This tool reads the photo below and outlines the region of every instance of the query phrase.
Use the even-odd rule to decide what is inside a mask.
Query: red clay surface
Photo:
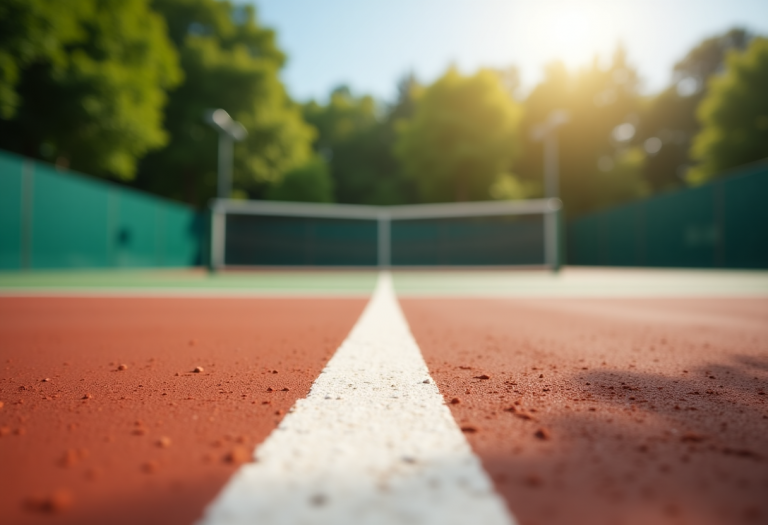
[[[400,301],[431,371],[460,426],[521,524],[623,524],[678,523],[701,524],[768,523],[768,299],[554,299],[548,300],[408,299]]]
[[[323,366],[350,331],[367,301],[362,299],[232,299],[0,298],[0,521],[4,524],[46,523],[57,524],[188,524],[196,520],[243,460],[248,461],[253,448],[269,434],[296,399],[304,397]]]

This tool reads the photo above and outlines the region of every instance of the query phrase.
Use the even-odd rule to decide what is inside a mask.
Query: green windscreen
[[[23,263],[23,225],[24,219],[23,214],[24,210],[23,173],[24,167],[22,159],[0,155],[0,270],[7,269],[19,269]]]
[[[0,270],[74,268],[182,267],[200,264],[202,224],[201,216],[193,208],[69,171],[61,171],[50,165],[0,151]]]
[[[568,230],[568,264],[589,265],[713,268],[768,268],[768,163],[763,162],[743,168],[732,174],[699,187],[669,193],[593,214],[572,221]]]

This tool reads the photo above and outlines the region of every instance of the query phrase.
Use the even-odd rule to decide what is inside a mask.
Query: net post
[[[380,212],[377,219],[378,223],[377,255],[378,263],[378,267],[381,269],[388,269],[391,263],[391,218],[389,214],[385,212]]]
[[[224,255],[226,228],[226,212],[218,201],[213,201],[210,209],[209,246],[209,252],[208,265],[210,273],[214,273],[225,264]]]
[[[545,260],[545,264],[550,267],[554,273],[559,272],[561,265],[560,242],[560,215],[562,205],[560,199],[549,199],[547,209],[544,213]]]
[[[564,217],[562,207],[561,205],[555,212],[556,218],[556,231],[557,253],[554,270],[554,274],[560,271],[565,260],[565,238]]]

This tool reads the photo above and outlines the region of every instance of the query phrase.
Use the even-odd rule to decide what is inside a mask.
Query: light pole
[[[213,109],[205,112],[205,121],[217,131],[219,136],[218,149],[218,166],[217,197],[221,199],[227,199],[231,197],[232,185],[233,147],[234,141],[240,141],[246,138],[247,132],[244,126],[231,118],[229,114],[223,109]],[[212,207],[210,218],[209,243],[209,254],[208,263],[209,271],[213,273],[216,269],[224,264],[223,255],[225,246],[214,246],[212,239],[216,239],[218,243],[223,243],[225,224],[225,219],[223,215],[215,212]],[[217,234],[213,235],[214,230]]]
[[[568,123],[570,119],[568,113],[562,110],[554,110],[549,115],[547,119],[533,128],[531,135],[533,139],[544,143],[544,163],[545,197],[549,199],[559,199],[559,159],[557,129],[564,124]],[[550,213],[545,214],[545,233],[546,237],[545,250],[545,259],[552,267],[555,272],[559,271],[561,263],[561,258],[559,253],[560,245],[559,231],[560,215],[559,206]]]
[[[234,121],[224,109],[206,110],[205,117],[206,122],[216,129],[219,135],[218,152],[218,170],[217,193],[218,198],[227,198],[231,197],[232,181],[233,149],[234,141],[241,141],[247,137],[247,131],[243,125],[236,121]]]

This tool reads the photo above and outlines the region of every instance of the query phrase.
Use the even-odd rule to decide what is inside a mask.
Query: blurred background
[[[202,117],[210,108],[223,108],[249,132],[234,146],[232,198],[383,205],[536,198],[543,196],[544,148],[530,133],[555,110],[566,110],[570,120],[559,129],[560,194],[569,231],[569,263],[595,264],[651,264],[645,254],[592,246],[610,225],[625,221],[617,237],[626,238],[646,203],[671,192],[694,191],[675,200],[673,217],[653,226],[663,233],[665,221],[683,220],[681,242],[706,254],[661,261],[660,265],[768,267],[768,255],[752,235],[748,252],[733,259],[725,241],[765,227],[765,215],[751,199],[768,193],[768,3],[757,0],[646,1],[634,0],[449,1],[427,0],[376,2],[288,0],[233,2],[207,0],[0,0],[0,171],[19,175],[3,177],[1,268],[30,267],[34,246],[25,247],[24,214],[40,213],[65,197],[54,174],[75,172],[144,194],[122,193],[123,205],[104,204],[106,216],[114,216],[111,258],[132,264],[118,253],[139,235],[121,224],[120,213],[140,217],[150,207],[165,236],[194,235],[196,215],[217,193],[217,133]],[[181,240],[160,259],[170,264],[195,260],[196,247]],[[50,184],[33,195],[24,176],[38,160],[36,184]],[[728,227],[724,208],[752,210]],[[750,180],[738,187],[718,184],[737,175]],[[73,190],[71,209],[81,206],[85,195]],[[187,206],[149,199],[146,193]],[[59,213],[36,221],[61,221]],[[705,214],[692,224],[686,217]]]

